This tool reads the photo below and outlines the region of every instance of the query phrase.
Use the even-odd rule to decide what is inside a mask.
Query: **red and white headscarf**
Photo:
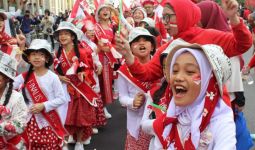
[[[191,140],[195,148],[197,149],[200,141],[200,125],[202,121],[203,113],[205,105],[205,99],[207,92],[209,82],[212,76],[212,68],[204,53],[201,51],[188,48],[182,48],[175,53],[172,59],[170,66],[170,77],[172,73],[172,68],[175,61],[176,61],[177,57],[186,52],[191,53],[195,58],[198,64],[200,69],[201,81],[201,89],[198,97],[192,104],[185,107],[176,106],[174,102],[174,97],[172,97],[171,101],[167,110],[167,117],[177,117],[180,129],[181,129],[180,136],[181,139],[188,137],[191,133]],[[217,120],[229,120],[232,122],[232,126],[229,126],[229,128],[234,130],[225,131],[227,132],[235,132],[235,127],[233,119],[233,114],[231,108],[220,98],[214,110],[212,115],[211,120],[215,120],[217,117]],[[166,138],[169,134],[172,128],[172,124],[168,124],[164,129],[163,133],[163,137]],[[170,144],[169,149],[174,149],[174,144]],[[210,130],[216,130],[212,125]],[[234,140],[231,144],[235,143],[235,138]]]

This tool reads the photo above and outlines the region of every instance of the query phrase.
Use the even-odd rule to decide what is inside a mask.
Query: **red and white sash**
[[[177,127],[178,119],[173,117],[166,117],[166,113],[158,118],[153,122],[153,126],[154,130],[162,145],[164,149],[167,149],[171,143],[174,143],[174,146],[176,150],[195,150],[195,148],[192,142],[191,137],[191,133],[189,136],[187,140],[182,144],[181,139],[180,139]],[[210,122],[210,120],[217,104],[219,100],[220,96],[219,88],[214,86],[217,82],[215,77],[214,76],[210,79],[209,84],[207,89],[208,93],[214,93],[214,95],[209,95],[211,94],[206,95],[205,100],[203,115],[202,120],[200,126],[200,133],[204,131]],[[165,140],[162,135],[164,129],[168,124],[172,124],[172,128],[169,134]]]
[[[95,107],[97,107],[97,105],[96,101],[98,98],[98,96],[88,84],[80,81],[77,74],[72,74],[74,75],[65,75],[70,79],[71,85],[71,86],[81,94],[89,104]],[[60,63],[59,64],[64,74],[66,74],[67,70],[71,67],[71,65],[68,60],[64,50],[63,50],[59,58]]]
[[[126,64],[123,65],[119,68],[118,73],[120,74],[133,85],[139,89],[146,93],[150,90],[152,85],[151,82],[142,82],[137,79],[134,77],[133,77],[128,68]]]
[[[34,104],[46,102],[48,99],[43,92],[40,87],[37,81],[34,73],[32,73],[29,78],[27,83],[26,83],[25,87],[28,91],[31,97]],[[43,111],[41,113],[43,116],[47,121],[55,132],[59,138],[63,139],[67,134],[67,133],[61,122],[61,120],[57,112],[58,111],[52,110],[48,112],[47,113]],[[22,74],[25,79],[26,74],[25,72],[24,74]]]
[[[95,26],[94,31],[95,29],[95,34],[98,40],[101,40],[106,42],[106,45],[110,47],[110,51],[112,52],[105,52],[105,54],[109,60],[111,64],[112,67],[116,62],[117,64],[117,62],[116,58],[120,58],[122,57],[115,49],[112,44],[108,39],[108,37],[101,26],[97,23]]]

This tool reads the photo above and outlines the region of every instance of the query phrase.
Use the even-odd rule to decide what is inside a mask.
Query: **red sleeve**
[[[142,81],[153,81],[159,79],[163,77],[163,72],[162,67],[160,63],[160,56],[161,54],[166,48],[169,44],[170,43],[166,43],[166,44],[161,46],[157,51],[153,57],[149,62],[145,64],[141,64],[137,58],[135,58],[135,63],[129,66],[128,66],[132,75],[136,77],[138,79]]]
[[[255,65],[255,55],[253,55],[248,65],[250,68],[254,67]]]
[[[200,44],[215,44],[221,46],[223,49],[225,54],[229,57],[237,56],[238,55],[242,54],[248,50],[252,45],[252,36],[250,32],[243,22],[243,20],[241,19],[239,24],[233,27],[232,25],[232,32],[223,32],[218,30],[210,29],[204,30],[203,33],[196,37],[196,41],[194,42],[198,42]]]
[[[162,37],[162,39],[166,39],[167,37],[167,32],[162,22],[162,21],[159,20],[158,22],[159,24],[160,33]]]
[[[243,22],[242,18],[239,25],[233,26],[232,27],[233,34],[229,35],[226,39],[221,41],[221,42],[225,45],[222,46],[226,55],[229,57],[236,56],[245,53],[252,45],[252,35],[248,29]],[[228,43],[226,44],[223,43]]]

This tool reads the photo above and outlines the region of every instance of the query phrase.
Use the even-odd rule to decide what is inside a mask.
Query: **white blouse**
[[[49,69],[48,71],[45,75],[41,76],[36,76],[36,78],[41,89],[44,93],[45,95],[48,99],[48,101],[44,102],[45,110],[45,112],[49,112],[49,111],[57,109],[57,113],[58,112],[61,119],[62,123],[64,123],[66,114],[61,114],[63,107],[62,109],[63,106],[65,110],[66,109],[68,108],[64,107],[68,102],[68,100],[66,99],[64,91],[61,83],[57,75],[51,71]],[[39,128],[41,129],[41,128],[49,126],[48,122],[47,122],[41,114],[35,114],[35,118]],[[14,83],[14,89],[18,89],[24,82],[24,79],[21,73],[20,75],[15,78]],[[33,102],[30,95],[26,89],[26,95],[29,101],[28,107],[31,108],[33,104]],[[30,113],[28,118],[28,122],[32,116],[32,114]]]
[[[127,128],[130,134],[137,139],[139,134],[140,126],[144,110],[144,105],[138,109],[133,108],[133,103],[135,95],[139,92],[143,92],[140,90],[128,81],[120,74],[119,75],[116,83],[119,91],[119,100],[122,106],[126,107],[127,109]]]

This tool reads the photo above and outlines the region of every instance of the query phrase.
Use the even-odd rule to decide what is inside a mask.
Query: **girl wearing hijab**
[[[166,67],[167,81],[169,82],[172,93],[166,114],[159,116],[156,120],[152,120],[153,127],[156,137],[151,141],[150,148],[155,150],[162,149],[174,150],[189,149],[206,149],[210,150],[215,149],[223,149],[230,150],[235,149],[236,145],[235,130],[234,118],[229,99],[225,98],[224,92],[225,94],[224,84],[231,75],[231,71],[229,59],[222,53],[222,49],[218,46],[214,45],[205,45],[201,46],[195,45],[185,45],[172,48],[167,57]]]
[[[199,8],[196,4],[189,0],[183,0],[179,1],[173,0],[167,0],[164,4],[163,17],[163,22],[168,33],[175,39],[180,38],[187,42],[191,43],[208,44],[215,44],[221,46],[228,57],[239,55],[247,51],[251,47],[252,43],[252,35],[246,27],[241,18],[239,18],[237,13],[238,7],[238,3],[234,0],[229,0],[223,1],[223,6],[228,18],[229,18],[233,33],[228,32],[224,32],[216,30],[210,29],[204,29],[197,27],[197,23],[201,20],[201,12]],[[173,46],[171,41],[167,43],[159,48],[150,62],[146,64],[141,65],[138,60],[134,57],[126,40],[117,35],[116,36],[116,48],[124,57],[129,68],[131,73],[137,78],[142,81],[149,81],[161,78],[163,74],[162,68],[160,62],[160,56],[163,51],[169,46]]]
[[[248,149],[253,146],[251,137],[245,122],[245,120],[242,114],[242,109],[244,108],[245,104],[244,90],[242,78],[240,72],[240,57],[242,56],[235,56],[231,58],[230,59],[231,65],[232,75],[228,81],[227,81],[226,85],[230,98],[232,104],[232,108],[235,115],[236,130],[237,136],[236,134],[237,142],[237,149]],[[201,10],[202,17],[201,18],[201,24],[203,28],[212,29],[214,29],[227,32],[232,32],[224,13],[222,9],[216,2],[212,1],[203,1],[197,4],[197,5]],[[240,122],[239,124],[240,120],[244,121],[241,125]]]

